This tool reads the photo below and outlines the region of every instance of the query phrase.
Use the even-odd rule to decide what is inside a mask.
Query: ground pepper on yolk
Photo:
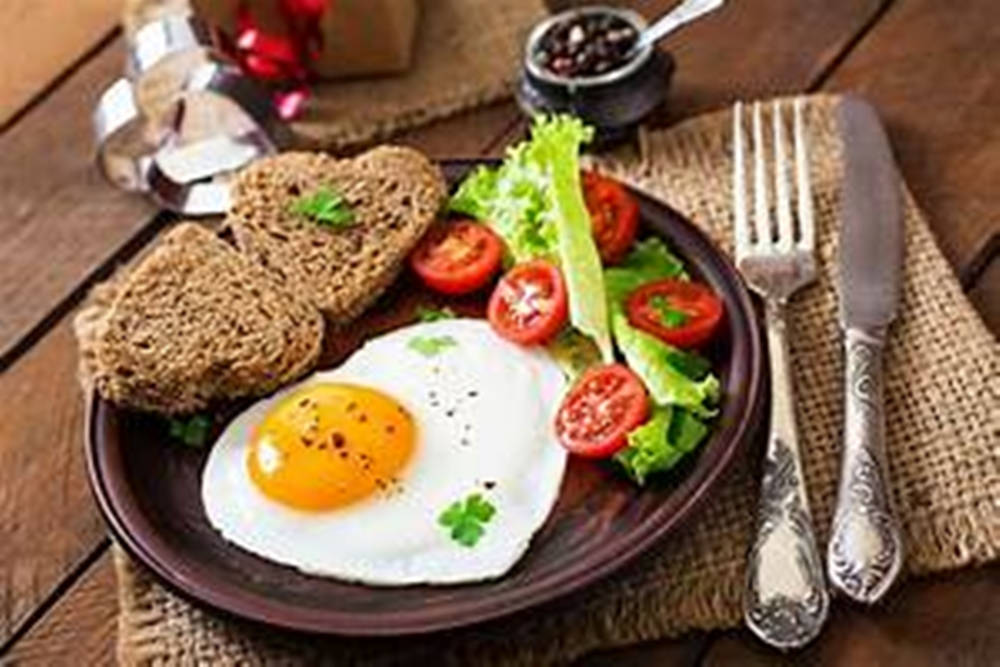
[[[259,490],[273,500],[296,509],[316,511],[340,508],[387,489],[394,483],[412,455],[415,445],[415,425],[409,412],[394,399],[376,390],[349,384],[323,383],[309,386],[284,399],[270,411],[253,433],[246,458],[250,477]]]

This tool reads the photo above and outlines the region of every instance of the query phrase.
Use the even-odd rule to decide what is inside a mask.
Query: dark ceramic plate
[[[695,457],[656,486],[641,491],[599,464],[571,459],[556,507],[523,559],[502,580],[445,587],[370,588],[307,575],[253,556],[222,540],[206,522],[200,499],[200,472],[207,454],[170,441],[164,420],[123,410],[95,397],[89,405],[86,448],[91,483],[102,513],[119,542],[174,590],[194,600],[236,615],[289,629],[348,635],[396,635],[428,632],[470,624],[531,607],[591,583],[645,551],[692,514],[697,504],[711,494],[726,467],[749,438],[763,387],[761,344],[750,296],[730,263],[692,224],[661,203],[638,193],[645,233],[662,235],[686,262],[691,274],[711,285],[724,301],[726,314],[721,334],[708,353],[722,379],[724,401],[710,438]],[[322,363],[331,366],[371,335],[411,322],[416,305],[442,302],[403,277],[348,335],[330,342]],[[453,183],[475,162],[452,160],[443,165]],[[482,314],[482,298],[449,303],[464,314]],[[228,416],[244,406],[231,406]]]

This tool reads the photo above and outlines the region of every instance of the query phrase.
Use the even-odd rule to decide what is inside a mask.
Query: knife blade
[[[844,327],[873,327],[886,326],[894,319],[901,289],[903,258],[903,235],[899,179],[888,139],[876,111],[867,101],[855,96],[845,96],[840,104],[838,113],[845,154],[845,164],[839,258],[840,274],[840,314]]]
[[[902,533],[893,505],[886,460],[882,354],[887,330],[897,311],[903,276],[903,231],[900,184],[888,140],[874,107],[858,97],[845,96],[837,110],[844,146],[845,164],[839,257],[839,279],[841,322],[844,334],[844,425],[840,483],[827,555],[828,578],[832,586],[856,601],[873,604],[885,594],[899,573],[903,558]]]

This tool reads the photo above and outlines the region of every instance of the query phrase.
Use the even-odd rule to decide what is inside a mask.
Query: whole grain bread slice
[[[183,223],[170,230],[155,247],[116,288],[109,308],[84,310],[76,321],[81,343],[81,355],[100,395],[123,406],[169,414],[187,413],[204,408],[213,401],[266,394],[301,375],[313,366],[321,350],[324,326],[321,314],[306,300],[280,284],[211,231],[195,223]]]
[[[225,224],[231,229],[237,246],[247,257],[263,266],[293,291],[306,296],[334,326],[345,326],[372,304],[394,280],[405,263],[406,256],[432,223],[446,199],[446,186],[440,170],[418,151],[397,146],[381,146],[351,159],[338,159],[320,153],[290,152],[257,161],[242,172],[232,190],[232,205]],[[296,202],[323,190],[339,193],[355,215],[353,224],[345,227],[327,227],[294,210]]]

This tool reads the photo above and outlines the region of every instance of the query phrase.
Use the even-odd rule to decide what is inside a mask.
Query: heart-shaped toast
[[[265,268],[292,291],[313,303],[334,327],[346,325],[367,308],[395,280],[412,248],[431,225],[444,203],[447,192],[440,170],[418,151],[402,147],[381,146],[350,159],[339,159],[320,153],[291,152],[259,160],[241,173],[232,190],[232,204],[226,223],[242,253]],[[322,196],[342,207],[341,216],[312,216],[302,208],[303,202],[317,202],[322,210]]]
[[[322,316],[306,299],[277,282],[262,268],[249,261],[211,231],[195,223],[182,223],[170,230],[157,245],[117,287],[108,307],[97,314],[84,311],[77,320],[82,358],[98,392],[108,400],[137,409],[173,414],[194,412],[217,400],[266,394],[298,377],[313,366],[321,351],[324,328]]]

